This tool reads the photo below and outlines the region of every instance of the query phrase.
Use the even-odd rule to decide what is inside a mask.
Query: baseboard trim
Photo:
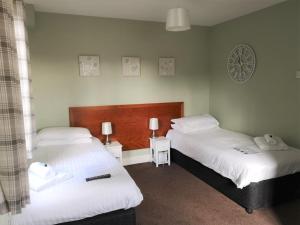
[[[135,150],[123,151],[122,157],[123,159],[123,165],[125,166],[130,165],[143,163],[150,162],[152,161],[149,147],[144,149],[139,149]]]

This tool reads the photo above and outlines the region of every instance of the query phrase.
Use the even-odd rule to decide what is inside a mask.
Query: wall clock
[[[232,80],[237,82],[240,83],[244,83],[248,81],[253,75],[255,71],[256,65],[256,58],[254,50],[249,45],[245,44],[240,44],[236,46],[235,46],[233,50],[230,53],[228,57],[227,66],[228,74]]]

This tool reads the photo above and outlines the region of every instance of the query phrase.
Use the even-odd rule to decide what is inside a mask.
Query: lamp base
[[[107,145],[111,144],[111,141],[109,139],[109,135],[106,135],[106,140],[105,145]]]
[[[155,139],[156,138],[154,129],[152,132],[152,137],[150,138]]]

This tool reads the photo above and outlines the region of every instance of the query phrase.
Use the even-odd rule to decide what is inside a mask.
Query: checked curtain
[[[33,147],[32,140],[35,130],[32,121],[34,121],[31,106],[31,98],[29,70],[29,59],[26,35],[26,30],[24,24],[24,4],[22,0],[0,0],[0,214],[4,214],[9,212],[13,214],[20,213],[22,208],[30,202],[27,168],[27,157],[31,155],[31,151]]]

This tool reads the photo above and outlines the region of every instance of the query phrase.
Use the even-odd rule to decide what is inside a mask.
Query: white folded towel
[[[265,134],[264,137],[267,143],[272,145],[276,145],[277,143],[276,139],[274,138],[275,136],[271,134]]]
[[[54,170],[51,166],[46,164],[46,163],[39,162],[35,162],[31,164],[29,168],[29,172],[33,173],[34,174],[42,179],[48,179],[53,178],[56,174]]]
[[[261,150],[265,151],[280,150],[287,150],[289,149],[288,145],[285,144],[280,137],[272,137],[276,140],[276,144],[274,145],[267,143],[265,137],[255,137],[254,140],[255,142]]]
[[[43,179],[36,175],[32,173],[29,173],[29,179],[30,189],[37,192],[44,190],[50,187],[58,184],[68,180],[72,178],[72,175],[68,173],[62,172],[58,172],[54,177],[46,179]]]

